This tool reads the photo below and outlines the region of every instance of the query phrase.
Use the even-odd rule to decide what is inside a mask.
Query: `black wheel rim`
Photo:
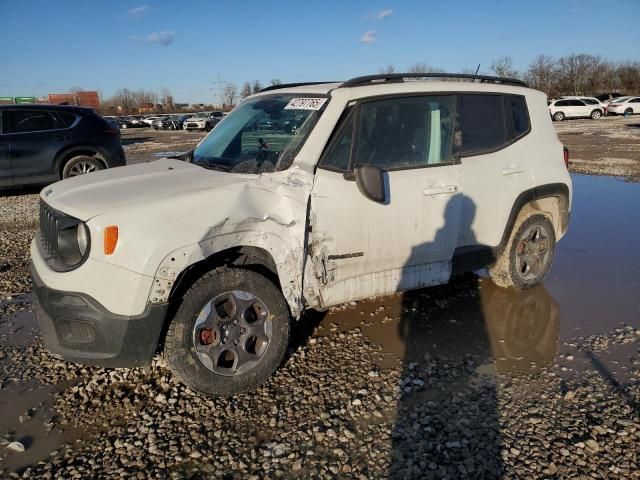
[[[516,271],[521,278],[526,281],[538,280],[545,272],[548,266],[551,256],[550,234],[546,227],[541,225],[535,225],[526,229],[521,235],[516,243],[515,262]]]
[[[270,313],[264,302],[250,292],[234,290],[219,295],[207,303],[199,313],[193,328],[193,342],[198,359],[209,370],[219,375],[230,376],[242,374],[256,367],[267,351],[271,343],[272,333],[272,322]]]

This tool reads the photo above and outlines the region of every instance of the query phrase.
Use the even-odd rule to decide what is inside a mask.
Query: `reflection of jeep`
[[[448,282],[455,262],[465,258],[472,269],[485,264],[497,285],[525,288],[541,282],[551,267],[556,242],[567,230],[571,200],[571,182],[566,167],[567,158],[552,126],[543,94],[513,79],[450,74],[397,74],[355,78],[343,83],[274,86],[245,100],[193,150],[184,156],[90,174],[55,184],[41,193],[41,231],[31,248],[38,314],[48,350],[66,359],[111,367],[148,364],[160,344],[172,372],[193,389],[210,394],[231,394],[255,387],[271,375],[283,359],[289,336],[290,318],[298,319],[305,309],[323,309],[343,302]],[[257,118],[275,125],[297,124],[297,128],[253,130]]]

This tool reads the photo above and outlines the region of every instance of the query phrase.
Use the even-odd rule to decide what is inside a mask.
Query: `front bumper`
[[[32,265],[31,270],[35,296],[34,308],[41,328],[43,341],[48,351],[64,360],[105,367],[135,367],[149,364],[156,350],[168,309],[168,304],[148,305],[144,312],[135,316],[125,316],[112,313],[90,296],[82,293],[61,291],[49,288],[42,281]]]
[[[184,124],[183,128],[186,130],[205,130],[207,125],[203,121],[203,123],[188,122]]]

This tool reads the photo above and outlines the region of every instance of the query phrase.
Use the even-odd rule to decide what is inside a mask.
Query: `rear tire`
[[[633,115],[633,109],[631,108],[629,108],[624,111],[625,116],[626,115],[630,115],[629,116]]]
[[[290,315],[284,298],[276,286],[265,277],[256,272],[243,269],[222,267],[207,273],[187,291],[168,329],[164,346],[164,356],[171,371],[186,385],[194,390],[209,396],[228,396],[254,389],[270,377],[282,362],[289,341]]]
[[[526,218],[515,226],[504,249],[499,254],[495,263],[488,268],[490,277],[496,285],[506,288],[524,289],[529,288],[542,282],[550,270],[554,259],[556,239],[553,226],[547,217],[541,214],[535,214]]]
[[[563,112],[556,112],[553,116],[553,120],[556,121],[563,121],[565,118],[565,116]]]
[[[594,120],[600,119],[602,117],[602,113],[600,110],[596,109],[592,111],[590,115],[590,118]]]
[[[98,160],[89,156],[82,155],[74,157],[67,161],[62,170],[62,179],[81,175],[101,170],[104,168],[103,164]]]

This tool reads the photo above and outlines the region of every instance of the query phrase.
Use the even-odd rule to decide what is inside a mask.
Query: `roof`
[[[490,84],[494,86],[504,86],[527,87],[526,83],[522,80],[511,78],[469,74],[447,73],[435,72],[437,73],[402,73],[370,75],[353,78],[344,82],[311,82],[274,85],[262,89],[259,93],[265,93],[277,91],[283,93],[304,93],[327,94],[333,89],[387,85],[400,83],[429,82],[437,81],[448,83],[454,83],[459,87],[465,84]]]
[[[93,111],[90,107],[86,107],[70,105],[41,104],[1,104],[0,109],[24,109],[35,110],[39,109],[52,110],[79,111],[85,112],[88,111]]]

